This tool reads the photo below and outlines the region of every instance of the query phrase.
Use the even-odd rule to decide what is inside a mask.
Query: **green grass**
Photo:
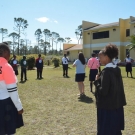
[[[95,99],[93,95],[89,91],[89,86],[88,75],[90,69],[86,68],[86,74],[87,76],[85,80],[85,92],[88,97],[85,101],[82,102],[78,100],[77,95],[79,93],[77,85],[74,80],[75,68],[69,69],[69,74],[70,78],[62,78],[62,67],[54,69],[55,68],[44,68],[43,74],[44,80],[36,80],[36,70],[32,70],[27,72],[28,80],[26,83],[18,83],[18,87],[19,95],[23,105],[24,109],[24,113],[23,115],[25,126],[17,130],[16,135],[96,135],[96,116]],[[134,120],[135,116],[135,79],[126,78],[125,68],[121,68],[122,70],[122,74],[124,83],[127,102],[127,106],[125,106],[125,131],[122,133],[125,135],[135,135],[135,124]],[[133,68],[133,75],[135,78],[135,68]],[[18,76],[18,80],[21,78]]]

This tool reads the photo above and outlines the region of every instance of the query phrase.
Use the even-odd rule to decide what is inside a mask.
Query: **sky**
[[[77,41],[75,33],[75,29],[80,25],[81,25],[83,20],[97,23],[102,24],[110,23],[119,21],[119,17],[125,19],[130,17],[131,16],[135,16],[134,8],[135,2],[135,0],[0,0],[0,28],[4,28],[8,29],[8,34],[15,32],[14,27],[15,27],[14,22],[14,17],[19,18],[19,17],[23,18],[28,21],[28,27],[25,31],[27,34],[27,36],[21,35],[22,39],[26,38],[30,40],[32,45],[36,44],[36,39],[34,35],[35,31],[40,28],[43,32],[44,29],[48,29],[52,32],[58,32],[61,38],[70,37],[72,40],[71,44],[72,43],[77,43]],[[3,41],[12,40],[10,39],[5,37]],[[1,33],[0,35],[0,43],[1,41]]]

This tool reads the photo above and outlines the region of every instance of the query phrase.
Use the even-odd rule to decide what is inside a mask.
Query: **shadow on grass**
[[[22,81],[18,82],[24,84],[26,81]]]
[[[135,77],[130,77],[122,76],[122,78],[124,78],[135,79]]]
[[[78,101],[90,104],[91,103],[93,103],[93,99],[90,97],[86,96],[84,97],[79,99]]]

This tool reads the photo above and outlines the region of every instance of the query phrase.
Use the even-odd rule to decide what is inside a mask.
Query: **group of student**
[[[13,57],[10,62],[11,65],[14,71],[16,76],[18,75],[18,66],[20,65],[21,67],[21,80],[20,78],[21,82],[26,81],[27,81],[27,72],[28,64],[26,58],[26,56],[24,55],[20,62],[20,64],[19,63],[17,59],[16,60],[16,55],[13,55]],[[37,79],[43,79],[42,75],[43,67],[43,59],[41,58],[41,54],[39,54],[37,59],[35,61],[35,65],[37,69]]]
[[[90,69],[89,79],[90,83],[90,89],[92,93],[93,84],[96,89],[94,93],[96,99],[97,117],[97,135],[122,135],[121,130],[124,130],[124,108],[123,108],[126,104],[126,100],[125,96],[123,83],[120,68],[111,61],[118,56],[118,49],[116,45],[110,44],[103,49],[99,52],[100,63],[95,54],[93,53],[91,58],[88,61],[87,65]],[[18,72],[14,70],[17,69],[17,61],[15,57],[12,61],[13,65],[8,63],[10,56],[10,50],[7,43],[0,43],[0,100],[0,135],[7,135],[5,134],[12,135],[16,133],[16,129],[24,125],[22,116],[23,108],[17,91],[16,76]],[[79,98],[85,97],[84,83],[85,77],[85,72],[86,64],[84,56],[82,52],[80,52],[77,60],[73,63],[73,67],[76,67],[75,81],[78,82],[79,94]],[[36,65],[37,69],[37,79],[42,77],[42,66],[39,66],[43,61],[40,54],[36,60]],[[69,59],[64,54],[64,58],[62,58],[63,70],[63,76],[68,78],[68,63]],[[21,69],[25,69],[27,65],[26,56],[21,61]],[[101,72],[100,68],[100,64],[106,66]],[[23,70],[21,71],[24,73],[27,71]],[[24,78],[27,80],[27,77]],[[22,75],[21,78],[22,80]]]

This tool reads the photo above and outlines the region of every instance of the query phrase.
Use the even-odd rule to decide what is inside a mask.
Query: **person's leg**
[[[42,80],[43,76],[42,78],[42,73],[43,69],[41,69],[40,72],[40,77]]]
[[[27,72],[25,67],[24,72],[25,82],[27,79]]]
[[[132,79],[133,75],[132,77],[132,71],[130,73]]]
[[[37,68],[37,79],[39,79],[39,70]]]
[[[92,92],[93,83],[94,82],[90,81],[90,91]]]
[[[65,76],[65,65],[63,63],[63,76]]]
[[[68,77],[68,63],[66,66],[66,77]]]
[[[128,71],[127,73],[127,78],[128,76]]]
[[[82,85],[82,93],[84,93],[84,83],[82,82],[81,81]]]
[[[21,81],[23,81],[23,69],[21,67]]]
[[[81,96],[82,92],[82,86],[81,82],[78,82],[78,86],[80,94]]]

